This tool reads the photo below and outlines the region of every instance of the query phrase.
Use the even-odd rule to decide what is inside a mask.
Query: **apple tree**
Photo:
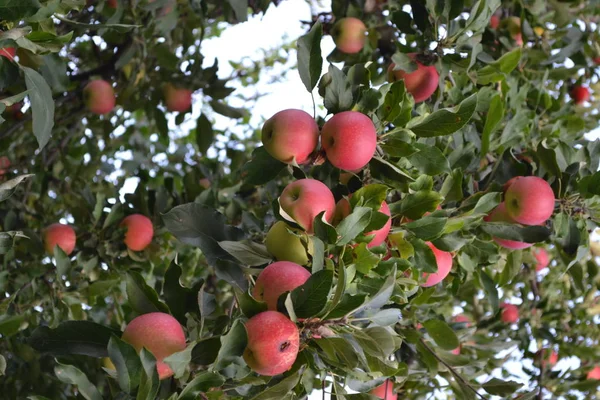
[[[0,0],[0,358],[0,392],[5,399],[304,399],[319,389],[336,399],[491,399],[600,398],[600,247],[595,230],[600,222],[600,141],[588,134],[599,126],[600,8],[597,1],[486,0],[334,0],[322,12],[323,2],[307,1],[315,11],[304,35],[252,62],[232,63],[234,74],[224,74],[218,63],[205,62],[203,43],[235,25],[261,16],[281,0]],[[307,92],[302,110],[273,109],[273,116],[257,124],[250,116],[264,78],[285,69],[291,58]],[[323,58],[322,44],[333,39],[335,50]]]

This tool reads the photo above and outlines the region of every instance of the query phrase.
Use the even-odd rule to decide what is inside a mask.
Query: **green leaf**
[[[140,314],[155,312],[160,312],[169,313],[168,306],[158,299],[158,295],[154,289],[147,285],[143,277],[137,271],[128,271],[126,278],[126,291],[129,303],[134,310]]]
[[[405,224],[404,227],[408,229],[414,233],[416,237],[423,240],[428,241],[434,240],[441,236],[447,221],[447,217],[441,217],[428,216],[417,219],[418,220]]]
[[[348,110],[352,107],[353,101],[351,86],[346,75],[338,68],[331,64],[330,63],[328,73],[323,76],[319,84],[319,94],[324,90],[324,105],[328,112],[334,114]]]
[[[481,386],[489,394],[498,396],[507,397],[512,395],[516,393],[523,385],[514,381],[505,381],[495,378],[493,378]]]
[[[390,204],[390,208],[394,214],[398,213],[411,219],[415,220],[421,217],[426,212],[431,212],[435,211],[438,205],[441,204],[444,199],[438,192],[421,190],[407,195],[399,203]]]
[[[435,341],[437,345],[446,350],[452,350],[458,347],[460,344],[456,335],[454,332],[445,322],[438,319],[431,319],[424,322],[423,325],[427,331],[430,337]]]
[[[215,112],[224,116],[234,119],[239,119],[243,118],[246,114],[246,110],[232,107],[222,102],[215,100],[211,100],[209,103]]]
[[[388,309],[384,309],[379,311],[369,318],[370,321],[380,326],[390,326],[394,325],[399,322],[402,318],[402,310],[394,308],[390,308]]]
[[[450,172],[450,166],[448,160],[439,148],[435,146],[430,146],[416,142],[413,147],[418,151],[408,156],[409,162],[422,173],[432,176],[438,175],[444,173]]]
[[[462,188],[463,176],[463,172],[460,168],[455,168],[450,175],[448,175],[442,186],[440,190],[440,194],[444,197],[446,201],[459,201],[463,199],[463,192]]]
[[[247,291],[243,291],[236,287],[234,287],[234,292],[239,307],[242,312],[246,317],[250,318],[255,315],[259,313],[263,312],[267,310],[267,305],[265,302],[259,301],[253,298]]]
[[[500,203],[502,199],[502,193],[498,192],[491,192],[485,194],[478,200],[472,214],[486,214],[493,210]]]
[[[136,396],[136,400],[154,400],[157,396],[160,385],[156,363],[156,359],[152,353],[145,348],[142,348],[139,356],[141,361],[142,369],[139,388]]]
[[[66,254],[58,245],[55,245],[54,252],[54,256],[56,263],[57,272],[57,276],[60,280],[63,275],[67,275],[71,267],[71,262],[70,258]]]
[[[20,231],[10,231],[8,232],[0,232],[0,255],[8,253],[13,247],[15,241],[17,237],[24,238],[29,238]]]
[[[489,64],[478,71],[477,72],[477,83],[480,85],[485,85],[499,81],[516,68],[521,58],[522,49],[519,47],[505,54],[493,63]]]
[[[294,307],[294,312],[298,318],[309,318],[318,315],[324,308],[327,302],[333,281],[333,271],[329,270],[321,270],[311,275],[307,281],[302,285],[296,288],[291,292],[291,296]]]
[[[413,247],[414,251],[414,260],[413,264],[416,268],[425,272],[434,273],[438,270],[437,266],[437,262],[434,254],[431,248],[422,240],[415,238],[410,241],[410,242]]]
[[[192,351],[192,357],[191,361],[196,364],[201,365],[209,365],[213,363],[216,359],[221,346],[220,336],[214,336],[203,340],[198,341],[196,345]]]
[[[280,172],[286,168],[286,164],[279,161],[269,155],[265,148],[261,146],[257,148],[253,151],[251,159],[243,166],[241,175],[245,184],[252,185],[262,185],[272,180],[279,175]]]
[[[6,360],[4,356],[0,355],[0,376],[4,376],[6,371],[6,367],[7,365]]]
[[[202,280],[199,284],[195,285],[195,290],[182,286],[180,282],[182,270],[173,260],[164,275],[163,293],[167,306],[175,318],[181,323],[185,325],[186,321],[185,313],[191,311],[195,310],[197,290],[202,283]]]
[[[63,321],[54,330],[46,326],[38,326],[27,340],[28,344],[38,351],[44,353],[48,353],[54,356],[73,355],[85,355],[99,358],[108,356],[107,347],[109,341],[112,335],[121,335],[121,332],[113,330],[102,325],[89,321]]]
[[[266,249],[266,246],[248,240],[244,241],[220,241],[218,245],[246,266],[258,266],[270,263],[273,259]]]
[[[372,210],[366,207],[357,207],[352,210],[352,213],[343,219],[341,223],[337,226],[337,230],[339,237],[337,241],[337,245],[344,245],[349,243],[366,229],[371,220]]]
[[[327,316],[328,319],[335,319],[344,317],[350,314],[357,309],[365,302],[366,296],[365,294],[356,295],[344,294],[340,301]]]
[[[195,131],[195,135],[196,143],[200,152],[205,155],[208,150],[214,141],[214,133],[213,128],[211,123],[205,115],[201,114],[198,118]]]
[[[25,322],[25,315],[13,315],[5,314],[0,316],[0,335],[7,337],[13,336],[26,326],[24,324]]]
[[[381,184],[370,184],[365,186],[364,186],[352,194],[352,196],[349,200],[352,208],[359,206],[363,207],[367,207],[372,209],[376,211],[380,209],[381,205],[385,200],[387,196],[388,186]]]
[[[227,1],[233,10],[236,18],[238,22],[243,22],[247,21],[248,15],[248,0],[227,0]]]
[[[31,104],[33,119],[33,132],[36,137],[40,149],[44,148],[49,141],[54,123],[54,115],[55,107],[51,89],[43,77],[39,73],[32,69],[27,67],[21,67],[24,71],[26,87]]]
[[[513,250],[508,254],[505,265],[499,277],[498,282],[498,286],[504,286],[510,283],[518,274],[521,270],[522,262],[522,251],[517,250]]]
[[[212,369],[216,371],[224,368],[231,363],[232,360],[242,356],[247,344],[247,335],[246,330],[241,320],[235,320],[231,328],[227,334],[221,336],[220,341],[221,345]]]
[[[390,122],[396,126],[403,127],[411,118],[411,113],[414,106],[414,100],[409,96],[405,88],[404,80],[399,80],[390,85],[385,85],[379,90],[385,94],[383,105],[377,109],[377,114],[380,120]]]
[[[495,222],[487,222],[481,225],[482,230],[491,235],[498,238],[529,243],[543,242],[549,238],[551,233],[549,229],[544,226],[521,226],[516,224]]]
[[[212,388],[222,386],[225,382],[225,378],[215,372],[209,371],[204,371],[195,375],[194,379],[187,384],[177,399],[180,400],[197,400],[201,394],[208,391]]]
[[[580,179],[577,184],[578,189],[580,193],[583,197],[587,198],[600,195],[600,171],[590,175],[586,176]]]
[[[298,39],[298,49],[297,53],[298,61],[298,70],[303,83],[308,92],[312,92],[320,77],[323,59],[322,59],[320,43],[323,32],[321,23],[317,21],[306,35],[303,36]]]
[[[495,283],[489,275],[482,270],[481,269],[478,273],[481,282],[483,286],[486,293],[487,293],[490,304],[494,313],[498,311],[499,304],[498,293]]]
[[[112,362],[116,366],[117,380],[121,389],[127,393],[130,393],[138,387],[140,383],[141,377],[144,372],[141,361],[134,347],[113,335],[110,339],[108,345],[108,353]]]
[[[34,176],[34,174],[28,174],[24,175],[21,175],[17,177],[7,181],[0,183],[0,202],[4,201],[10,197],[15,192],[18,185],[27,181],[29,178]]]
[[[57,361],[58,366],[55,366],[54,371],[58,379],[63,382],[69,384],[76,385],[79,393],[87,400],[103,400],[102,396],[98,390],[90,381],[86,375],[79,369],[74,366],[61,363]]]
[[[482,134],[481,154],[481,158],[484,159],[489,150],[492,135],[497,128],[500,122],[504,117],[505,110],[504,107],[504,101],[499,94],[492,98],[487,114],[484,127]]]
[[[285,398],[298,384],[300,380],[302,369],[299,369],[289,376],[285,378],[276,384],[263,391],[252,398],[251,400],[280,400]]]
[[[357,313],[363,311],[369,312],[370,311],[379,309],[386,304],[387,304],[392,294],[393,294],[396,277],[396,266],[394,266],[392,270],[381,287],[375,295],[374,295],[366,302],[356,311]]]
[[[407,128],[411,130],[419,137],[431,137],[449,135],[457,131],[469,122],[477,106],[477,94],[474,94],[461,102],[457,107],[441,109],[430,114],[423,118],[414,118],[408,123]]]
[[[376,267],[380,259],[378,255],[371,252],[367,247],[367,243],[362,242],[352,249],[352,261],[357,271],[363,274],[367,274],[375,267]]]
[[[3,20],[9,21],[13,21],[17,22],[23,19],[31,16],[35,14],[41,7],[41,6],[38,0],[2,0],[0,3],[0,14]]]
[[[184,374],[191,361],[192,352],[197,342],[193,342],[187,345],[186,349],[172,354],[167,357],[165,357],[163,361],[174,371],[174,377],[177,379],[181,378]]]

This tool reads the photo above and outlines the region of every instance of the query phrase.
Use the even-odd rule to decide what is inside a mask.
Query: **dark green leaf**
[[[422,173],[433,176],[443,173],[450,172],[450,166],[447,159],[440,149],[435,146],[430,146],[419,143],[415,143],[414,146],[417,152],[407,157],[410,163]]]
[[[551,233],[548,228],[541,226],[522,226],[515,224],[507,223],[490,222],[482,224],[482,230],[491,235],[499,238],[529,243],[533,243],[542,242],[548,239]]]
[[[199,398],[200,394],[208,391],[209,389],[222,386],[225,382],[225,378],[215,372],[209,371],[204,371],[195,375],[194,379],[188,383],[177,399],[180,400],[194,400]]]
[[[477,83],[481,85],[485,85],[502,80],[505,76],[515,69],[519,62],[522,54],[522,49],[519,47],[505,54],[496,61],[484,67],[477,72]]]
[[[504,101],[499,94],[492,98],[487,114],[484,128],[482,134],[481,155],[483,160],[488,152],[492,135],[497,128],[499,123],[503,119],[505,110],[504,109]]]
[[[344,218],[337,228],[338,235],[340,236],[337,242],[338,245],[344,245],[349,243],[367,228],[371,220],[372,210],[366,207],[357,207],[353,209],[351,214]]]
[[[74,366],[57,362],[54,371],[58,379],[65,383],[69,384],[76,385],[79,393],[87,400],[103,400],[102,396],[98,390],[90,381],[86,375],[79,369]]]
[[[185,324],[186,320],[185,313],[195,309],[196,297],[196,292],[189,288],[183,287],[179,281],[183,270],[173,260],[165,273],[163,287],[163,293],[166,303],[174,317],[177,318],[180,323]]]
[[[137,271],[128,271],[126,278],[126,291],[129,302],[132,308],[140,314],[155,312],[163,312],[168,313],[169,311],[168,307],[158,299],[158,295],[154,289],[147,285],[143,277]]]
[[[424,322],[423,325],[426,329],[429,335],[435,341],[437,345],[446,350],[452,350],[458,347],[460,343],[453,330],[444,322],[440,320],[436,319],[431,319]]]
[[[252,400],[281,400],[287,395],[297,386],[300,379],[302,370],[301,369],[296,371],[276,384],[263,391],[252,398]]]
[[[18,21],[31,16],[35,14],[41,7],[41,6],[38,0],[2,0],[0,3],[0,14],[4,20],[9,21],[13,21],[18,22]]]
[[[247,335],[246,330],[241,320],[235,320],[231,328],[227,334],[221,336],[220,341],[221,345],[214,363],[214,369],[219,370],[227,366],[234,359],[242,356],[247,344]]]
[[[10,197],[15,191],[18,185],[27,181],[29,178],[35,176],[32,174],[27,174],[25,175],[21,175],[13,179],[0,183],[0,202],[4,201]]]
[[[483,388],[487,393],[498,396],[507,397],[515,394],[517,390],[523,386],[523,385],[514,381],[504,381],[496,378],[492,378],[492,379],[482,385]]]
[[[294,307],[294,312],[298,318],[309,318],[318,315],[324,308],[328,299],[333,281],[333,271],[329,270],[321,270],[311,275],[307,281],[302,285],[296,288],[291,292],[291,296]]]
[[[25,77],[25,81],[31,105],[33,117],[33,132],[36,137],[40,149],[44,148],[49,141],[54,123],[54,115],[55,107],[51,89],[43,77],[39,73],[32,69],[27,67],[22,67]]]
[[[270,155],[268,153],[264,147],[258,147],[253,151],[251,159],[242,167],[242,177],[245,183],[251,185],[262,185],[274,179],[280,172],[286,168],[287,165],[275,159]]]
[[[298,39],[298,49],[297,53],[298,59],[298,70],[303,83],[308,92],[312,92],[320,77],[323,59],[322,58],[320,45],[322,34],[322,28],[321,24],[318,20],[308,33]]]
[[[266,264],[272,261],[273,257],[269,254],[264,245],[249,241],[220,241],[218,245],[246,266],[258,266]]]
[[[380,209],[382,202],[386,200],[387,195],[388,187],[382,184],[371,184],[364,186],[352,194],[352,196],[349,200],[352,207],[353,208],[357,206],[368,207],[376,211]]]
[[[58,325],[56,329],[51,329],[45,326],[41,326],[36,328],[28,339],[28,344],[38,351],[56,356],[69,355],[85,355],[95,357],[105,357],[108,355],[107,350],[108,343],[112,335],[121,335],[121,333],[99,324],[89,321],[64,321]]]
[[[136,400],[154,400],[157,396],[160,385],[156,363],[154,355],[143,347],[140,353],[140,359],[143,371],[141,375],[139,388],[136,396]]]
[[[113,335],[108,344],[108,352],[111,360],[116,368],[117,376],[117,380],[122,390],[128,393],[130,393],[139,386],[141,377],[144,372],[141,361],[134,347]]]
[[[400,203],[395,203],[389,206],[393,213],[398,213],[411,219],[415,220],[421,217],[424,213],[435,211],[438,205],[441,204],[444,199],[438,192],[422,190],[406,195]]]
[[[320,94],[323,87],[324,82],[328,82],[324,88],[324,104],[329,113],[333,113],[333,114],[348,110],[352,107],[353,101],[351,86],[345,74],[338,68],[331,64],[329,67],[328,73],[323,76],[319,85],[319,90]]]
[[[214,133],[211,122],[208,119],[204,114],[201,114],[197,121],[195,133],[196,143],[200,152],[205,154],[212,144],[214,139]]]
[[[227,1],[233,10],[236,18],[238,22],[243,22],[247,21],[248,15],[248,0],[227,0]]]
[[[441,109],[430,114],[423,118],[415,118],[411,120],[407,127],[420,137],[431,137],[449,135],[457,131],[469,122],[477,106],[477,95],[475,93],[461,102],[458,106],[451,108]]]
[[[234,287],[234,292],[236,297],[237,303],[240,309],[245,316],[249,318],[257,314],[267,310],[267,303],[260,301],[258,301],[251,296],[247,291],[243,291],[236,287]]]
[[[435,239],[439,237],[442,233],[446,224],[447,218],[443,217],[426,216],[421,218],[417,220],[404,225],[404,226],[411,231],[419,238],[426,241],[430,241]]]

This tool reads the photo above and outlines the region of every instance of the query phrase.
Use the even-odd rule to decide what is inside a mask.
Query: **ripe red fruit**
[[[319,128],[314,119],[309,114],[304,111],[295,109],[287,109],[277,113],[267,120],[263,126],[261,133],[261,139],[264,146],[268,153],[274,158],[285,163],[291,163],[294,159],[299,164],[306,163],[318,144],[319,134]]]
[[[429,287],[433,286],[437,284],[447,277],[452,267],[452,257],[451,253],[443,251],[438,249],[430,242],[426,242],[433,252],[436,260],[437,267],[438,269],[436,273],[423,273],[423,275],[426,279],[426,281],[420,285],[423,287]]]
[[[2,156],[1,158],[0,156],[0,176],[5,174],[7,173],[7,169],[10,167],[11,163],[10,159],[6,156]]]
[[[589,90],[588,88],[583,86],[578,85],[573,87],[570,93],[570,94],[573,99],[575,104],[579,105],[583,103],[588,100],[589,100],[590,96]]]
[[[118,4],[117,5],[117,0],[107,0],[106,3],[107,7],[110,8],[114,9],[117,8]]]
[[[406,72],[402,70],[394,70],[395,64],[391,64],[388,69],[388,79],[391,83],[401,79],[404,79],[406,90],[411,93],[416,103],[419,103],[430,98],[437,88],[439,83],[439,74],[434,65],[428,66],[422,64],[416,60],[416,53],[406,54],[414,60],[417,64],[417,70],[410,72]]]
[[[163,359],[186,348],[186,341],[184,332],[181,326],[177,320],[169,314],[158,312],[153,312],[139,316],[130,321],[122,335],[122,340],[130,344],[140,353],[143,346],[154,355],[157,361],[156,366],[160,381],[173,375],[173,371],[167,364],[163,362]]]
[[[0,57],[4,57],[10,59],[8,60],[13,60],[16,54],[16,49],[12,47],[7,47],[3,48],[0,48]]]
[[[505,303],[501,305],[502,310],[501,313],[501,320],[506,323],[516,323],[519,319],[519,311],[517,306],[512,304],[506,303]]]
[[[592,379],[596,380],[600,380],[600,367],[598,366],[596,366],[588,372],[586,377],[588,380],[592,380]]]
[[[330,224],[335,214],[335,200],[331,191],[326,185],[319,181],[314,179],[301,179],[291,183],[286,186],[281,195],[279,200],[281,208],[287,214],[299,225],[309,233],[313,233],[313,221],[316,216],[325,211],[324,217]]]
[[[351,54],[360,52],[364,46],[367,37],[365,36],[367,29],[364,23],[359,19],[352,17],[347,17],[339,20],[334,26],[331,32],[334,41],[338,50],[344,53]]]
[[[275,311],[266,311],[255,315],[246,322],[245,326],[247,333],[247,346],[244,352],[243,357],[250,368],[254,371],[262,375],[271,376],[277,375],[289,370],[295,361],[299,350],[299,332],[297,326],[283,314]]]
[[[358,170],[367,165],[374,155],[377,143],[377,135],[375,127],[370,118],[360,112],[352,111],[345,111],[335,115],[324,124],[321,134],[321,144],[326,154],[327,158],[335,167],[350,171]]]
[[[279,261],[269,265],[260,272],[252,292],[253,297],[266,302],[269,310],[277,310],[277,301],[280,295],[287,291],[291,291],[297,287],[305,283],[311,275],[309,271],[296,263],[285,261]]]
[[[544,179],[533,176],[526,176],[515,181],[507,190],[505,194],[505,205],[508,215],[517,222],[526,225],[539,225],[545,223],[548,218],[550,218],[554,210],[555,198],[551,187]]]
[[[532,252],[536,260],[536,271],[540,272],[539,271],[545,268],[549,265],[550,261],[549,256],[547,252],[544,248],[538,248],[533,248]]]
[[[496,15],[492,15],[491,19],[490,20],[490,27],[493,29],[497,29],[498,25],[499,25],[500,21],[499,17]]]
[[[187,89],[182,89],[174,87],[171,83],[163,85],[163,93],[164,97],[165,105],[168,111],[173,112],[184,112],[190,109],[192,102],[192,91]]]
[[[491,211],[489,215],[484,218],[485,221],[490,222],[503,222],[516,223],[508,214],[504,202],[501,202],[495,209]],[[493,240],[499,245],[505,248],[510,249],[522,249],[527,248],[532,246],[532,244],[524,242],[510,240],[493,237]]]
[[[454,318],[454,322],[459,323],[465,323],[467,328],[471,326],[471,319],[463,314],[459,314]]]
[[[116,102],[113,88],[110,83],[104,80],[93,80],[86,85],[83,90],[84,101],[89,111],[96,114],[106,114],[113,110]]]
[[[76,242],[76,235],[74,230],[71,226],[58,223],[56,223],[47,227],[44,231],[43,236],[45,249],[48,253],[53,254],[55,246],[61,248],[66,255],[70,255],[74,250]]]
[[[370,394],[379,398],[387,400],[397,400],[397,394],[393,393],[394,386],[393,382],[389,379],[381,385],[371,390]]]
[[[146,216],[139,214],[132,214],[123,219],[120,225],[126,227],[124,242],[129,249],[135,251],[142,251],[152,242],[153,234],[153,226],[151,220]]]
[[[593,60],[592,60],[595,64],[600,65],[600,56],[593,58]]]

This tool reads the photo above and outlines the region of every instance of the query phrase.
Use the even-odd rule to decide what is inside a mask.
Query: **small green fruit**
[[[309,252],[313,252],[313,244],[311,238],[304,232],[290,228],[284,221],[278,221],[270,229],[266,236],[265,242],[268,252],[274,256],[279,261],[289,261],[297,264],[304,265],[308,264],[309,258],[306,249],[308,248]],[[289,232],[288,229],[295,232],[303,238],[297,236]],[[307,246],[305,247],[306,242]]]

